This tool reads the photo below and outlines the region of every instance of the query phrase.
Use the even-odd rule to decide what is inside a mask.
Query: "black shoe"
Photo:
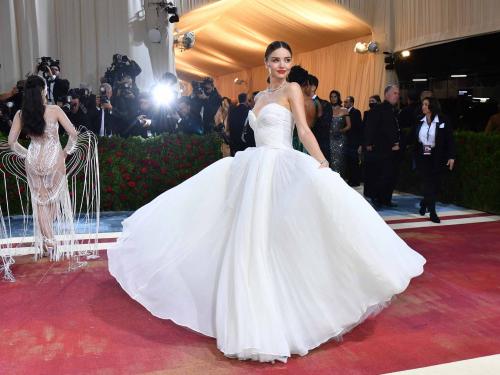
[[[427,207],[424,201],[425,200],[421,200],[420,202],[420,206],[419,213],[421,216],[424,216],[427,210]]]
[[[439,223],[441,222],[439,217],[438,216],[435,211],[431,211],[433,212],[430,212],[430,220],[435,223]]]

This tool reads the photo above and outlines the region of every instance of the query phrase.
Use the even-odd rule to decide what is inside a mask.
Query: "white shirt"
[[[419,140],[423,145],[427,145],[435,148],[436,125],[440,122],[437,114],[432,121],[430,125],[427,122],[426,115],[421,119],[422,125],[419,132]]]
[[[101,124],[99,134],[99,136],[105,136],[105,110],[103,109],[101,109]]]

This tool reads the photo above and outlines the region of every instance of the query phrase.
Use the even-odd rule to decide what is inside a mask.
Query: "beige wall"
[[[314,51],[298,54],[294,58],[294,63],[301,65],[312,74],[318,77],[320,83],[317,93],[321,98],[328,99],[329,92],[333,89],[340,91],[343,97],[350,95],[355,97],[357,108],[366,109],[369,96],[382,93],[386,81],[384,64],[379,55],[371,54],[356,54],[353,50],[355,43],[361,40],[365,41],[369,40],[371,36],[366,36],[328,46]],[[216,84],[220,93],[234,99],[241,92],[251,92],[264,89],[266,85],[267,74],[266,69],[262,66],[216,78]],[[238,85],[234,83],[235,78],[246,80],[244,85]]]

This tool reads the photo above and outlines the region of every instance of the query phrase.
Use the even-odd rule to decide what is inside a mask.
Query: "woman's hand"
[[[325,158],[324,160],[320,162],[319,168],[321,169],[322,168],[327,168],[329,167],[329,163]]]
[[[450,171],[452,171],[454,167],[454,163],[455,161],[454,159],[450,159],[448,160],[446,165],[448,166]]]

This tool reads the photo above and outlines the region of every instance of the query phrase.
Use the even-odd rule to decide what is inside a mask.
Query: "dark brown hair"
[[[23,102],[21,110],[21,121],[24,131],[29,135],[39,136],[43,134],[45,129],[45,122],[44,117],[45,107],[42,93],[46,86],[45,80],[37,75],[32,75],[27,78],[24,88]]]
[[[266,61],[269,57],[271,53],[280,48],[283,48],[289,51],[292,56],[292,52],[291,48],[287,42],[281,41],[275,41],[271,43],[270,43],[266,49],[265,54],[265,59]]]
[[[426,97],[421,101],[427,100],[429,103],[428,108],[431,114],[431,118],[432,120],[434,119],[436,115],[440,115],[441,113],[441,107],[439,102],[437,98],[433,97]]]

